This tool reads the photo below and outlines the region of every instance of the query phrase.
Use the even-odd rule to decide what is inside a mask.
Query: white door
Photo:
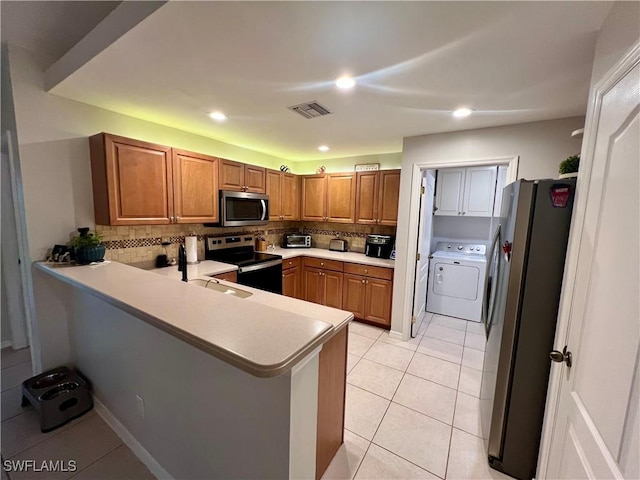
[[[421,195],[420,210],[420,223],[418,235],[418,250],[421,259],[416,262],[416,282],[414,288],[413,316],[415,320],[412,324],[411,337],[416,336],[426,312],[426,303],[428,283],[429,263],[430,248],[432,233],[432,221],[433,217],[432,212],[434,203],[435,185],[435,175],[433,170],[423,171],[422,184],[424,194]]]
[[[464,186],[465,168],[450,168],[446,169],[438,170],[437,188],[435,206],[436,206],[435,215],[452,216],[457,216],[461,214],[462,210],[462,203]]]
[[[639,167],[640,144],[640,43],[632,55],[609,74],[596,92],[594,107],[588,116],[569,251],[569,258],[559,323],[568,326],[567,335],[556,339],[555,348],[561,351],[566,344],[574,359],[571,369],[562,363],[552,363],[557,382],[551,384],[552,404],[544,421],[552,426],[549,445],[547,467],[541,476],[556,479],[596,478],[601,479],[640,479],[639,355],[640,345],[639,271],[640,231]],[[553,396],[554,388],[559,390],[559,395]]]
[[[497,167],[473,167],[466,169],[464,192],[462,215],[481,217],[491,217],[493,213],[493,209],[496,186]]]

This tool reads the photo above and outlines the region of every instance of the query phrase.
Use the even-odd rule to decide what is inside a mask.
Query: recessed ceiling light
[[[216,111],[209,114],[209,115],[212,119],[220,122],[223,121],[227,120],[227,116],[223,113],[218,111]]]
[[[469,108],[460,108],[452,112],[454,117],[466,117],[472,114],[474,110]]]
[[[322,145],[318,147],[318,150],[322,152],[326,152],[330,150],[330,148],[326,145]]]
[[[335,83],[338,88],[343,89],[349,89],[355,86],[355,80],[351,77],[347,76],[343,76],[343,77],[338,78]]]

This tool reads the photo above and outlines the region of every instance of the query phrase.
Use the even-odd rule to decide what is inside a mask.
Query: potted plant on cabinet
[[[566,178],[577,177],[578,173],[580,158],[580,154],[576,154],[566,159],[560,163],[559,168],[559,178]]]
[[[76,263],[81,264],[88,264],[94,262],[103,262],[106,248],[102,243],[102,238],[101,234],[95,231],[90,233],[90,229],[85,227],[86,228],[78,228],[79,236],[74,236],[67,245],[72,248],[75,258]]]

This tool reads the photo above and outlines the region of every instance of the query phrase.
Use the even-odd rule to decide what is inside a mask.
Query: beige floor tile
[[[446,316],[438,314],[434,314],[431,323],[434,324],[444,326],[455,329],[466,331],[467,325],[467,320],[461,319],[459,318]]]
[[[372,444],[369,448],[356,475],[356,479],[368,480],[417,479],[437,479],[440,478],[398,456],[374,444]]]
[[[1,419],[3,421],[20,414],[32,408],[30,405],[24,408],[20,406],[22,397],[21,386],[17,386],[1,393]]]
[[[12,460],[23,459],[32,459],[39,463],[43,461],[52,459],[65,461],[72,460],[76,461],[78,471],[83,470],[97,460],[106,455],[122,444],[120,440],[105,422],[97,415],[93,415],[85,421],[80,422],[68,429],[28,449],[13,457]],[[48,480],[64,479],[72,476],[76,472],[41,472],[46,475],[35,475],[31,472],[14,472],[9,475],[12,480],[28,478],[40,478]]]
[[[363,358],[394,368],[398,370],[405,371],[409,364],[414,354],[412,351],[383,342],[377,341],[369,350]]]
[[[460,365],[437,358],[422,354],[418,352],[414,356],[406,372],[424,379],[432,381],[451,388],[455,390],[457,388],[460,370]]]
[[[368,440],[372,439],[389,405],[390,401],[354,386],[347,384],[346,391],[345,424],[345,428]]]
[[[344,431],[344,442],[337,452],[324,474],[321,480],[348,480],[353,478],[364,457],[367,450],[369,448],[370,442],[347,430]]]
[[[359,356],[348,353],[347,356],[347,375],[352,370],[361,359]]]
[[[425,333],[425,337],[429,337],[434,338],[456,344],[460,345],[464,345],[465,335],[465,330],[456,329],[436,324],[432,321]]]
[[[451,427],[429,417],[392,402],[372,442],[444,479],[445,474]]]
[[[403,372],[365,359],[362,359],[351,372],[347,378],[347,382],[358,387],[381,396],[390,400],[393,396],[404,374]]]
[[[438,384],[407,374],[403,378],[397,391],[393,398],[393,402],[397,403],[417,411],[449,425],[452,424],[456,400],[456,391]]]
[[[461,363],[462,358],[463,346],[454,344],[426,336],[422,340],[417,350],[417,352],[459,364]]]
[[[349,333],[348,338],[348,353],[362,357],[369,349],[373,344],[376,340],[353,333]]]
[[[481,426],[479,408],[479,398],[460,392],[458,392],[456,403],[453,426],[459,429],[476,436],[482,437],[482,433]]]
[[[72,478],[75,480],[126,480],[132,479],[139,480],[152,480],[156,478],[138,458],[133,453],[126,445],[121,445],[109,454],[92,464]]]
[[[484,352],[469,347],[465,347],[463,353],[462,362],[462,366],[471,368],[482,371],[483,367],[484,357]]]
[[[484,351],[486,343],[486,339],[484,335],[471,333],[470,332],[466,334],[464,343],[465,347],[467,347],[482,351]]]
[[[26,348],[15,350],[9,347],[1,350],[0,357],[0,367],[3,369],[21,363],[28,362],[31,360],[30,353],[30,348]]]
[[[415,338],[411,338],[407,341],[399,340],[395,338],[390,337],[387,331],[380,336],[379,341],[386,343],[406,349],[411,351],[415,351],[419,344],[422,339],[421,335],[416,336]]]
[[[460,378],[458,386],[458,391],[471,395],[475,397],[479,397],[480,393],[482,376],[482,372],[478,370],[468,367],[462,366],[460,374]]]
[[[485,335],[485,328],[483,323],[481,322],[476,322],[468,321],[466,327],[466,331],[470,333],[481,334]]]
[[[33,376],[32,366],[30,361],[10,366],[1,370],[1,386],[2,392],[14,387],[21,385],[23,381]]]
[[[2,422],[2,453],[6,458],[10,458],[21,452],[58,434],[76,424],[87,419],[91,416],[95,414],[94,410],[52,431],[43,434],[40,429],[40,424],[38,415],[33,408],[27,411]]]
[[[349,325],[349,332],[354,333],[359,335],[377,340],[385,330],[377,327],[355,321],[352,321]]]
[[[452,434],[451,444],[446,477],[449,480],[512,480],[511,478],[497,471],[492,469],[488,466],[486,450],[482,439],[454,428]]]
[[[427,312],[418,331],[418,336],[424,335],[425,332],[432,319],[433,315],[432,313]]]

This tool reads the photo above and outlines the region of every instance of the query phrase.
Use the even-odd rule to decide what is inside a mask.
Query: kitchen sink
[[[199,279],[192,279],[188,283],[192,284],[213,290],[228,295],[234,296],[240,298],[247,298],[253,295],[252,293],[237,288],[224,285],[220,284],[214,279],[209,280]]]

